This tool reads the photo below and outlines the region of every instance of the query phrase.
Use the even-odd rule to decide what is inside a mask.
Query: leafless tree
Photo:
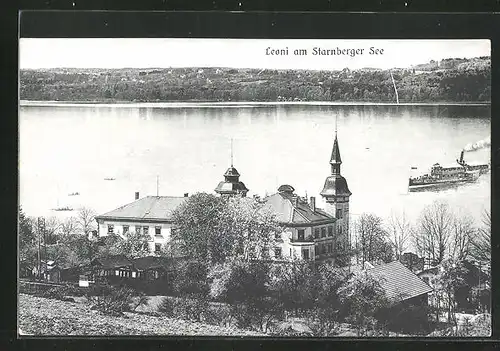
[[[392,248],[388,245],[387,234],[383,227],[383,223],[381,218],[373,214],[363,213],[359,218],[356,223],[357,248],[356,249],[358,255],[357,259],[358,263],[368,262],[376,260],[390,261],[392,258]]]
[[[453,230],[453,239],[451,245],[451,255],[455,260],[460,261],[465,260],[469,255],[475,230],[473,218],[469,215],[460,216],[455,217],[452,224]]]
[[[450,239],[453,231],[453,216],[448,205],[443,202],[435,201],[432,205],[426,206],[419,217],[418,224],[413,236],[415,246],[418,254],[432,260],[436,264],[441,262],[445,257],[449,250]]]
[[[406,215],[404,211],[400,213],[391,212],[388,225],[388,230],[390,239],[394,247],[394,250],[396,255],[396,259],[399,259],[407,248],[407,245],[410,238],[411,230],[411,224]]]
[[[74,217],[70,217],[61,222],[60,227],[60,231],[63,237],[66,237],[77,233],[78,231],[78,222],[76,218]]]
[[[486,210],[483,214],[482,225],[479,229],[475,234],[471,242],[471,248],[470,253],[472,257],[478,261],[485,263],[489,263],[491,259],[491,213]]]
[[[77,221],[80,233],[84,235],[88,238],[90,233],[96,228],[95,217],[95,212],[91,209],[84,207],[83,207],[79,209],[78,214]]]

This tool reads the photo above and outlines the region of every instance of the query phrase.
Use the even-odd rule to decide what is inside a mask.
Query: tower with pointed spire
[[[325,211],[336,218],[336,229],[337,243],[342,243],[346,250],[349,242],[349,199],[352,193],[349,190],[346,179],[341,174],[341,166],[342,162],[339,149],[339,145],[337,135],[337,130],[336,128],[334,142],[330,160],[331,170],[331,174],[326,178],[323,189],[320,194],[325,199]]]
[[[245,197],[248,191],[244,183],[239,180],[240,174],[233,165],[233,144],[231,138],[231,166],[227,170],[224,175],[224,181],[221,181],[215,189],[215,192],[222,196],[229,196],[240,195]]]

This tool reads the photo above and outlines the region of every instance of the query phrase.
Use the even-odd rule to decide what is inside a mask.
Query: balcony
[[[290,242],[293,243],[308,243],[313,244],[314,240],[313,236],[309,235],[304,238],[294,239],[295,238],[290,238]]]

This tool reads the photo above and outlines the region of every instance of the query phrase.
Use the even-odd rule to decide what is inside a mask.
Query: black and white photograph
[[[242,39],[185,38],[19,38],[18,332],[20,336],[150,336],[283,337],[398,337],[447,338],[490,337],[491,331],[491,46],[487,39]]]

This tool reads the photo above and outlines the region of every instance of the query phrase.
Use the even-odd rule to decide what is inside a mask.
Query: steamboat
[[[445,167],[437,163],[432,166],[429,173],[416,177],[409,177],[409,191],[421,191],[430,188],[438,188],[462,184],[462,183],[475,182],[482,174],[487,173],[490,169],[490,164],[470,164],[465,162],[464,157],[464,151],[461,151],[460,158],[456,160],[457,164],[449,167]]]

